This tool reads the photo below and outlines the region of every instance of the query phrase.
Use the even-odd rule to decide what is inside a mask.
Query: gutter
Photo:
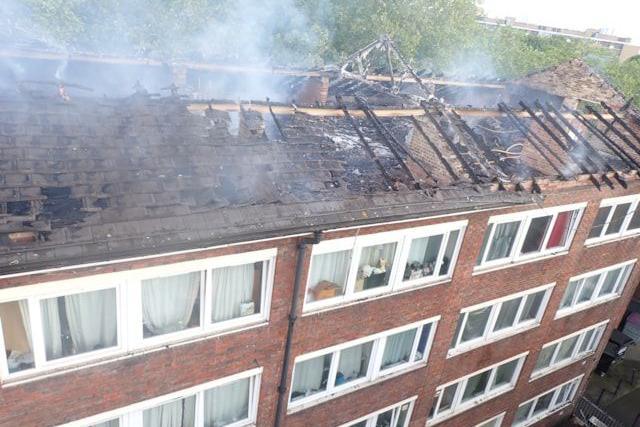
[[[294,283],[288,319],[288,326],[281,372],[280,382],[277,389],[278,396],[274,427],[279,427],[281,422],[287,397],[288,372],[291,359],[292,338],[297,317],[299,295],[302,279],[303,264],[306,257],[306,253],[307,245],[319,243],[323,237],[321,231],[315,231],[313,237],[305,237],[300,240],[297,246],[297,254]]]

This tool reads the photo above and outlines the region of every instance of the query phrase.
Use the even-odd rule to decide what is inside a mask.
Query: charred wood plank
[[[413,122],[415,127],[430,147],[435,153],[438,158],[452,178],[456,181],[460,179],[453,169],[450,164],[443,155],[441,151],[429,137],[424,130],[422,126],[415,116],[410,116]]]
[[[602,100],[601,104],[604,109],[613,117],[613,125],[617,122],[632,136],[633,136],[636,141],[640,142],[640,136],[632,129],[618,116],[616,112],[603,101]]]
[[[281,125],[273,110],[271,103],[269,98],[266,98],[266,99],[271,116],[284,141],[287,141],[287,138]]]
[[[456,125],[462,128],[474,141],[478,145],[485,155],[487,159],[493,162],[497,165],[499,161],[498,157],[495,154],[487,145],[481,136],[479,135],[472,129],[468,125],[454,109],[450,112],[454,116]]]
[[[632,149],[636,154],[640,155],[640,149],[633,143],[623,134],[617,129],[608,121],[597,111],[590,106],[586,106],[587,110],[591,112],[597,119],[605,125],[607,129],[614,133],[617,136],[624,142],[626,143],[628,147]]]

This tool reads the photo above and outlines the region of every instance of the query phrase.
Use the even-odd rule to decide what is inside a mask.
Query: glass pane
[[[616,206],[608,226],[606,229],[605,234],[607,235],[619,232],[626,217],[628,211],[631,204],[629,203],[625,203]]]
[[[428,342],[431,329],[431,324],[427,324],[422,327],[422,331],[418,343],[417,350],[415,356],[414,361],[418,361],[424,358],[426,354],[426,347]]]
[[[593,329],[586,331],[583,335],[583,339],[579,348],[578,353],[583,353],[587,351],[591,351],[590,341],[592,340],[595,329]]]
[[[612,270],[607,272],[604,279],[603,283],[597,296],[601,296],[613,293],[618,277],[622,270],[622,267]]]
[[[483,240],[482,246],[477,258],[476,263],[476,265],[480,265],[484,256],[485,252],[487,249],[489,236],[490,236],[493,226],[493,224],[489,224],[484,235]]]
[[[553,397],[554,392],[552,391],[538,398],[533,411],[533,415],[535,415],[546,410],[549,406]]]
[[[46,359],[50,360],[116,346],[117,342],[117,322],[116,289],[108,289],[99,291],[89,292],[41,300],[42,324],[45,341]]]
[[[390,409],[378,415],[376,421],[375,426],[378,427],[391,427],[392,425],[394,409]]]
[[[355,285],[355,292],[386,286],[389,284],[390,273],[392,269],[397,243],[396,242],[371,246],[362,249],[359,263],[358,274]]]
[[[620,294],[626,283],[633,267],[633,265],[628,265],[624,267],[623,266],[623,271],[621,272],[621,276],[616,285],[614,292]]]
[[[526,298],[523,310],[521,314],[519,322],[523,322],[531,320],[536,319],[541,307],[543,299],[545,295],[546,291],[540,291],[533,294],[528,295]]]
[[[499,417],[487,421],[475,427],[500,427],[500,423],[502,419],[503,418]]]
[[[582,287],[578,296],[577,303],[581,303],[587,301],[591,299],[595,290],[595,288],[601,275],[597,274],[592,276],[591,276],[584,279]]]
[[[381,363],[381,370],[387,369],[396,366],[409,362],[415,339],[417,329],[412,329],[410,330],[394,334],[386,338],[386,342]]]
[[[466,315],[465,313],[461,313],[459,316],[456,327],[456,329],[453,336],[452,341],[450,345],[450,348],[455,348],[456,344],[457,346],[458,339],[460,335],[460,331]]]
[[[516,221],[512,222],[497,224],[491,243],[488,255],[487,256],[487,261],[495,260],[507,257],[510,255],[520,223],[520,221]]]
[[[368,371],[369,362],[373,345],[373,341],[357,345],[340,351],[338,370],[336,376],[335,385],[337,386],[366,376]]]
[[[262,296],[262,286],[268,267],[268,261],[259,262],[227,267],[216,268],[212,270],[212,290],[211,299],[212,305],[211,322],[215,323],[260,313]]]
[[[367,425],[367,420],[364,420],[349,426],[350,427],[366,427]]]
[[[496,373],[493,383],[492,388],[495,388],[509,384],[510,384],[520,360],[521,359],[517,359],[502,365],[498,367]]]
[[[567,289],[566,289],[562,300],[559,308],[565,308],[571,306],[577,290],[580,283],[581,283],[582,279],[569,282]]]
[[[251,378],[246,378],[208,390],[204,394],[204,427],[219,427],[245,420],[249,418],[249,399],[251,382]]]
[[[118,427],[120,426],[119,419],[112,419],[114,420],[110,420],[89,426],[90,427]]]
[[[483,336],[486,328],[489,316],[491,312],[492,306],[488,306],[468,313],[466,324],[462,333],[461,343]]]
[[[399,413],[397,417],[397,421],[395,425],[395,427],[405,427],[408,421],[408,416],[409,410],[411,406],[411,403],[406,403],[399,409]],[[396,412],[398,411],[397,409]]]
[[[440,276],[449,275],[451,274],[450,269],[458,239],[460,233],[458,229],[454,231],[450,232],[445,252],[443,258],[439,273]]]
[[[332,356],[332,354],[328,354],[301,362],[295,363],[292,387],[291,402],[317,393],[326,390],[327,383]]]
[[[523,297],[519,297],[514,299],[503,302],[501,306],[499,314],[494,327],[494,331],[496,331],[513,326],[520,305]]]
[[[560,347],[554,363],[557,363],[566,359],[569,359],[572,355],[578,340],[579,335],[577,335],[564,340],[560,343]]]
[[[473,376],[468,379],[462,398],[462,402],[468,400],[483,394],[485,392],[491,372],[491,369],[490,369]]]
[[[27,300],[0,303],[0,319],[2,323],[2,330],[9,373],[16,372],[35,367],[32,348],[31,333],[29,313]]]
[[[543,348],[540,352],[533,371],[544,369],[550,366],[552,357],[558,344],[554,344],[547,347]]]
[[[612,207],[601,207],[598,211],[596,218],[589,233],[588,238],[599,237],[602,233],[607,218]]]
[[[534,401],[530,401],[520,406],[519,407],[514,418],[514,424],[525,421],[528,417],[529,411],[530,411]]]
[[[199,326],[200,312],[200,291],[201,271],[173,276],[142,280],[143,335],[145,338],[179,331]]]
[[[640,228],[640,205],[638,205],[635,210],[632,216],[628,226],[627,229],[630,230],[638,228]]]
[[[404,281],[419,279],[423,277],[433,276],[435,272],[437,258],[439,253],[443,238],[443,235],[436,235],[412,240],[410,250],[403,277]]]
[[[451,408],[455,395],[457,389],[458,383],[456,383],[446,387],[443,391],[442,398],[438,410],[438,414]]]
[[[545,216],[543,217],[533,218],[531,221],[525,237],[521,251],[522,254],[537,252],[540,250],[549,225],[551,221],[552,216]]]
[[[315,301],[344,295],[347,277],[351,260],[351,250],[345,250],[325,254],[315,255],[312,257],[311,268],[309,275],[309,287],[307,295],[307,301]]]
[[[577,211],[567,211],[558,213],[547,243],[547,249],[562,247],[566,245],[568,237],[570,233],[574,216],[577,214]]]
[[[143,427],[193,427],[195,420],[195,407],[196,397],[192,396],[187,398],[181,399],[152,408],[143,411]]]

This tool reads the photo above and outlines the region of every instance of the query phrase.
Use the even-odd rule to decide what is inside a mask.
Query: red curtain
[[[569,211],[565,212],[562,212],[558,214],[550,236],[547,245],[547,249],[564,246],[569,230],[568,230],[573,211]]]

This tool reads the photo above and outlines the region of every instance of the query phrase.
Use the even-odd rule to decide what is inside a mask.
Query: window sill
[[[569,250],[563,250],[563,251],[555,253],[546,254],[541,256],[518,260],[497,265],[482,267],[484,266],[475,266],[471,276],[476,276],[487,273],[501,270],[509,268],[553,258],[561,256],[568,254]]]
[[[597,238],[587,239],[585,242],[585,247],[589,248],[594,247],[600,246],[605,244],[617,242],[640,236],[640,231],[634,231],[633,233],[617,236],[609,238]]]
[[[320,404],[365,388],[393,378],[418,370],[427,366],[426,362],[422,361],[414,364],[404,369],[394,371],[379,377],[374,380],[360,383],[352,387],[348,387],[334,392],[330,394],[321,396],[316,399],[299,404],[289,403],[289,407],[287,409],[287,415],[294,414]]]
[[[305,307],[301,316],[304,317],[318,314],[334,310],[348,307],[359,304],[376,300],[406,293],[439,285],[446,284],[451,282],[451,277],[438,281],[397,288],[397,289],[373,295],[369,295],[359,298],[324,306],[316,307]]]
[[[506,333],[494,336],[484,341],[467,346],[464,346],[448,350],[446,358],[448,359],[470,351],[484,346],[519,334],[524,332],[535,328],[539,326],[539,322],[525,326],[516,328]]]
[[[194,343],[214,338],[218,338],[229,334],[241,332],[269,325],[267,320],[258,323],[250,324],[243,327],[218,331],[212,333],[211,331],[181,339],[169,342],[142,347],[131,350],[115,352],[98,358],[71,363],[49,369],[45,368],[41,370],[14,374],[7,378],[2,379],[0,383],[0,389],[37,381],[61,375],[92,367],[100,366],[105,364],[127,359],[138,356],[180,346]]]
[[[447,414],[440,417],[435,417],[427,420],[427,426],[431,426],[435,425],[452,418],[471,409],[481,405],[490,400],[514,390],[515,386],[513,386],[508,388],[492,394],[479,398],[467,403],[463,406],[457,409],[452,412]]]
[[[567,367],[575,363],[579,362],[586,363],[586,359],[594,355],[594,352],[590,352],[576,359],[572,359],[553,366],[552,368],[547,368],[538,372],[532,374],[529,380],[529,384],[530,383],[538,379],[555,372]]]
[[[569,316],[576,313],[613,301],[621,297],[616,293],[615,295],[601,299],[597,300],[593,303],[585,304],[584,306],[574,307],[557,311],[554,320]]]

